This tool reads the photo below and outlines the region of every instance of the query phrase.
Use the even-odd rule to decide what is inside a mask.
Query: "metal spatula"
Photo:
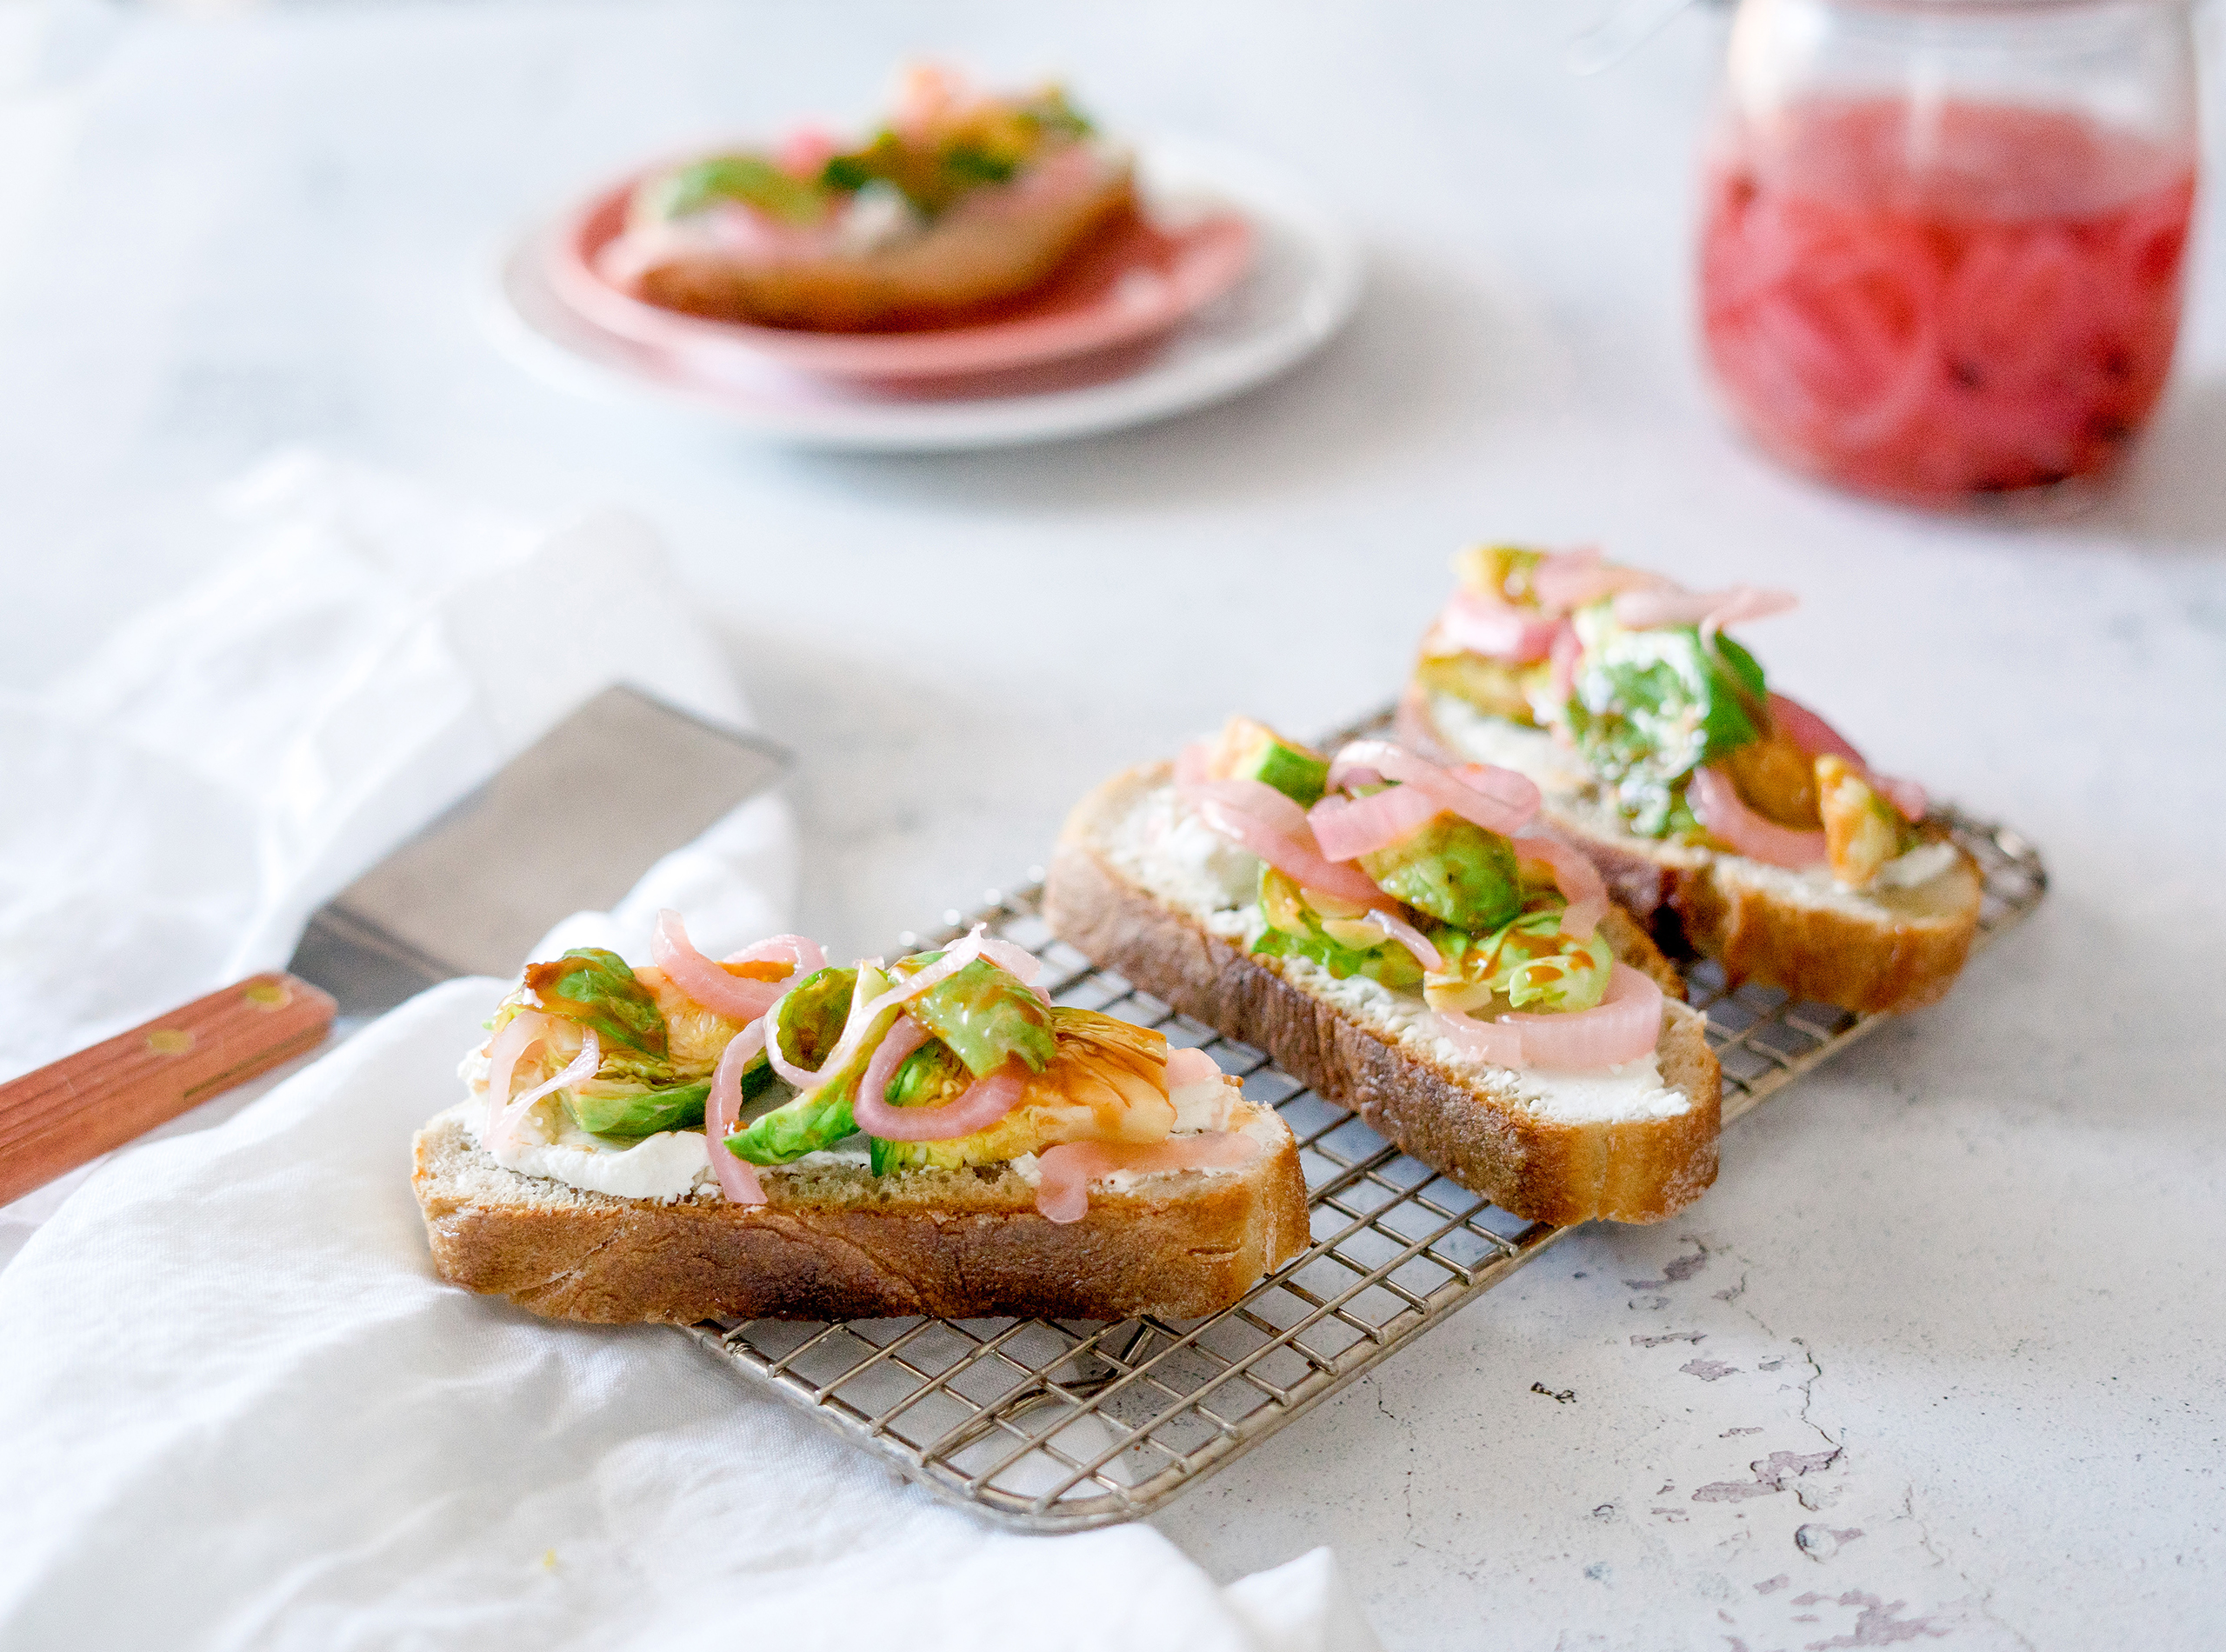
[[[611,908],[656,861],[782,777],[788,758],[778,748],[705,723],[631,689],[611,688],[590,701],[478,789],[325,905],[314,916],[287,969],[248,978],[0,1087],[0,1205],[325,1040],[336,1015],[376,1016],[434,983],[469,974],[512,975],[551,923],[574,911]]]

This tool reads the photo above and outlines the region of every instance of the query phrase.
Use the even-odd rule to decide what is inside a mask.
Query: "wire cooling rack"
[[[1254,1101],[1276,1107],[1297,1138],[1309,1191],[1311,1246],[1223,1313],[1195,1322],[1142,1316],[1111,1324],[1034,1319],[704,1322],[688,1331],[735,1368],[946,1500],[1013,1529],[1047,1534],[1115,1523],[1145,1515],[1268,1436],[1509,1276],[1570,1230],[1516,1217],[1405,1156],[1359,1120],[1274,1068],[1259,1050],[1218,1036],[1052,937],[1040,914],[1040,882],[932,935],[903,937],[907,949],[950,941],[977,921],[1043,960],[1041,983],[1056,1002],[1102,1010],[1164,1032],[1172,1045],[1206,1048]],[[1751,985],[1728,991],[1711,964],[1690,972],[1687,998],[1708,1016],[1708,1038],[1723,1067],[1723,1116],[1726,1125],[1881,1022]],[[1981,865],[1986,889],[1975,950],[2023,919],[2042,900],[2047,878],[2038,854],[2014,833],[1949,810],[1935,810]]]

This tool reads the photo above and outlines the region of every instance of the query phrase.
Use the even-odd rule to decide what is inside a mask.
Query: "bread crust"
[[[1771,869],[1741,856],[1607,830],[1556,806],[1550,796],[1540,815],[1551,831],[1592,859],[1613,894],[1671,951],[1715,959],[1732,987],[1749,982],[1782,988],[1796,997],[1865,1013],[1898,1012],[1935,1003],[1949,990],[1969,956],[1980,916],[1983,883],[1976,861],[1957,845],[1956,868],[1923,889],[1865,897],[1862,909],[1788,897]],[[1426,694],[1411,694],[1402,716],[1460,761],[1430,717]],[[1921,829],[1929,841],[1945,841],[1945,829],[1931,825]]]
[[[1124,165],[1089,190],[1019,213],[949,216],[916,239],[880,252],[792,263],[750,263],[712,251],[676,253],[643,270],[637,280],[641,296],[663,307],[714,319],[815,331],[870,332],[944,326],[979,318],[1047,283],[1086,244],[1137,211],[1131,173]]]
[[[1159,1174],[1121,1192],[1094,1187],[1082,1220],[1054,1224],[1036,1211],[1033,1189],[1014,1171],[915,1170],[879,1177],[851,1167],[762,1174],[769,1202],[753,1208],[707,1198],[665,1203],[599,1194],[506,1170],[478,1146],[454,1111],[432,1119],[415,1137],[413,1181],[439,1276],[476,1292],[501,1295],[542,1316],[602,1322],[775,1317],[817,1320],[923,1315],[958,1318],[996,1315],[1114,1320],[1141,1312],[1196,1317],[1225,1309],[1309,1242],[1305,1189],[1295,1144],[1279,1123],[1280,1144],[1236,1172]]]
[[[1413,1156],[1516,1215],[1563,1225],[1596,1218],[1641,1223],[1662,1220],[1696,1201],[1716,1176],[1721,1071],[1704,1039],[1705,1020],[1677,1001],[1666,1004],[1659,1059],[1664,1081],[1693,1100],[1686,1113],[1668,1119],[1583,1122],[1548,1120],[1497,1098],[1418,1051],[1391,1044],[1283,976],[1280,958],[1249,955],[1131,882],[1110,862],[1102,849],[1112,825],[1170,772],[1164,763],[1127,771],[1096,789],[1074,810],[1061,837],[1047,883],[1043,911],[1051,928],[1082,951],[1178,1009],[1269,1054],[1278,1065],[1330,1101],[1349,1108]],[[1676,975],[1634,925],[1618,916],[1609,928],[1618,951],[1677,992]]]

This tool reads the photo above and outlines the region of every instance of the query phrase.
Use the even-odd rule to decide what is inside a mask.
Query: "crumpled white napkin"
[[[1256,1652],[1367,1652],[1376,1645],[1323,1549],[1223,1589],[1148,1528],[1033,1540],[989,1533],[741,1382],[670,1329],[552,1326],[436,1281],[407,1178],[410,1132],[457,1095],[456,1063],[503,987],[472,979],[424,994],[216,1128],[129,1147],[23,1223],[38,1226],[0,1277],[0,1646],[682,1648],[732,1644],[1199,1648]],[[389,480],[301,455],[264,470],[239,496],[257,543],[183,601],[135,620],[72,680],[37,698],[0,700],[0,766],[37,786],[0,823],[0,952],[20,1016],[0,1032],[0,1073],[49,1057],[287,955],[309,909],[614,674],[715,719],[745,715],[714,651],[670,592],[651,536],[616,516],[541,534],[457,512]],[[766,798],[657,864],[613,914],[576,915],[554,933],[641,955],[657,905],[681,905],[703,945],[734,945],[784,926],[795,872],[786,809]],[[596,660],[532,647],[578,604],[596,614]]]
[[[396,479],[303,452],[274,458],[228,493],[250,540],[243,551],[179,599],[130,618],[77,669],[35,696],[0,695],[0,766],[10,794],[0,816],[0,952],[10,1012],[0,1023],[0,1077],[30,1068],[256,970],[284,963],[312,909],[601,688],[623,679],[716,723],[743,727],[748,713],[715,646],[685,610],[648,528],[615,511],[539,530],[430,498]],[[770,799],[710,845],[715,865],[660,868],[660,889],[686,894],[707,945],[774,928],[793,894],[793,843],[785,808]]]
[[[670,1328],[554,1326],[434,1278],[407,1177],[410,1132],[457,1093],[455,1065],[504,987],[473,978],[425,993],[217,1129],[146,1146],[97,1175],[0,1275],[0,1646],[20,1647],[505,1648],[903,1647],[912,1652],[1144,1647],[1170,1652],[1364,1652],[1374,1645],[1323,1550],[1223,1592],[1160,1535],[1139,1525],[1053,1539],[1003,1535],[945,1508],[730,1374]]]

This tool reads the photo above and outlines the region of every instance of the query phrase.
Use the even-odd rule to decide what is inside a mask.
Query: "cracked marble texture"
[[[1224,1579],[1331,1542],[1387,1647],[1739,1651],[2226,1645],[2226,896],[2217,824],[2226,815],[2226,213],[2199,214],[2186,331],[2166,408],[2118,493],[2082,520],[2025,529],[1892,512],[1807,488],[1749,456],[1711,411],[1689,324],[1694,154],[1723,46],[1721,8],[1695,8],[1612,71],[1578,79],[1561,66],[1584,8],[1487,0],[1369,7],[1255,0],[1090,7],[1031,1],[393,4],[111,9],[75,80],[0,106],[0,688],[34,684],[121,618],[189,583],[225,542],[201,502],[278,442],[307,442],[536,516],[613,500],[657,525],[770,733],[796,751],[805,928],[855,956],[1025,876],[1085,785],[1243,709],[1308,731],[1388,700],[1463,543],[1483,536],[1604,546],[1705,588],[1742,581],[1798,590],[1805,604],[1749,639],[1785,690],[1823,709],[1883,767],[2017,825],[2048,855],[2055,888],[2042,912],[1935,1007],[1887,1029],[1733,1129],[1718,1185],[1688,1216],[1651,1229],[1589,1229],[1169,1509],[1155,1523]],[[526,215],[700,136],[857,109],[901,54],[931,48],[1012,76],[1057,68],[1116,127],[1219,138],[1286,166],[1350,220],[1370,252],[1370,289],[1350,330],[1306,367],[1244,400],[1150,430],[1026,452],[902,459],[783,453],[678,417],[569,398],[503,359],[479,310],[487,261]],[[591,614],[551,647],[595,646]]]

